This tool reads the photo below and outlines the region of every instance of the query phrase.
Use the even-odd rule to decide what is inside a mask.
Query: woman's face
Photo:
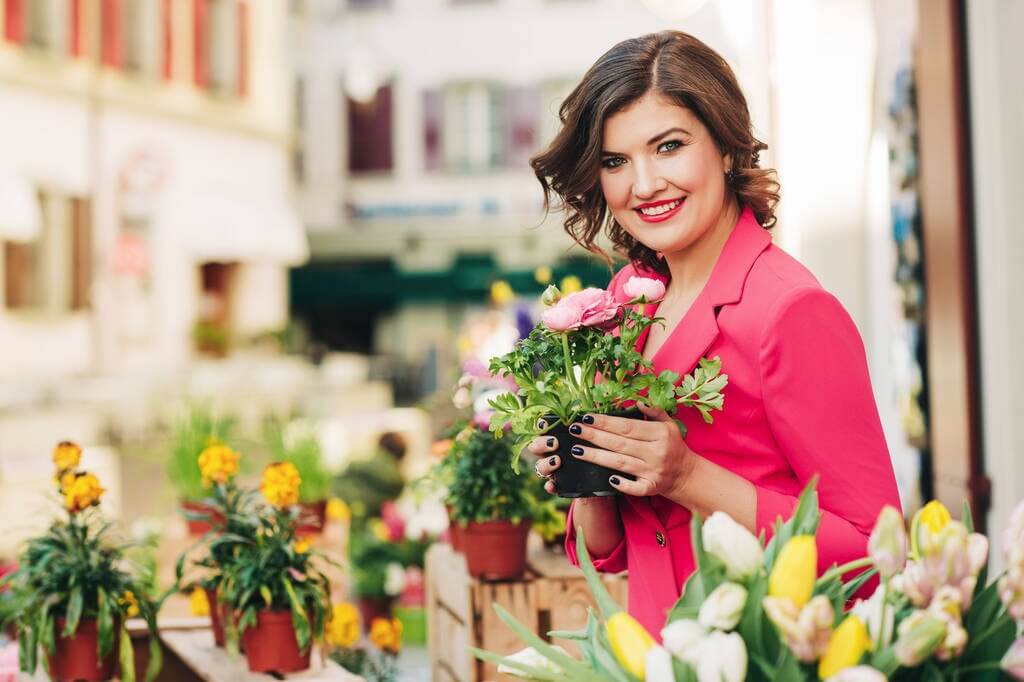
[[[681,251],[693,245],[716,223],[725,205],[726,196],[725,173],[729,167],[728,157],[724,157],[706,127],[691,111],[651,91],[628,108],[607,118],[603,126],[601,185],[607,205],[616,221],[633,237],[652,250],[665,254]]]

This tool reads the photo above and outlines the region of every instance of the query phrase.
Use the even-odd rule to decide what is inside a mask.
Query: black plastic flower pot
[[[560,466],[551,477],[558,495],[565,498],[608,496],[618,494],[609,481],[610,476],[617,475],[631,479],[630,475],[589,462],[581,460],[573,456],[570,451],[574,445],[594,447],[591,443],[571,434],[568,426],[562,423],[553,414],[543,417],[547,423],[558,422],[544,436],[555,436],[559,446],[553,454],[557,454],[560,460]],[[643,414],[637,409],[612,412],[611,415],[643,420]]]

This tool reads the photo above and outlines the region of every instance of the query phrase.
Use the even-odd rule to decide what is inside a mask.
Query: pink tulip
[[[631,276],[623,287],[623,292],[629,297],[631,302],[643,302],[650,303],[659,301],[664,297],[666,290],[664,283],[657,279],[641,277]]]
[[[779,630],[784,641],[798,659],[804,662],[812,662],[820,658],[827,648],[832,631],[834,613],[831,604],[825,596],[817,595],[801,608],[797,607],[790,598],[782,597],[764,597],[762,605],[766,614]]]

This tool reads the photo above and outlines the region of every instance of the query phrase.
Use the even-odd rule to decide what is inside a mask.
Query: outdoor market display
[[[551,477],[558,495],[570,498],[616,494],[608,479],[619,472],[570,456],[571,447],[582,442],[568,431],[570,425],[586,413],[609,414],[641,419],[643,415],[632,407],[637,401],[674,415],[680,406],[697,409],[707,423],[712,423],[712,411],[723,409],[723,390],[729,381],[718,360],[701,359],[695,372],[683,377],[669,369],[655,374],[652,363],[636,348],[649,328],[662,319],[649,316],[642,306],[661,300],[666,287],[658,280],[633,276],[622,288],[631,299],[619,302],[610,291],[591,287],[563,297],[557,288],[550,285],[541,298],[546,306],[541,322],[507,354],[491,359],[490,373],[513,380],[518,388],[501,393],[489,401],[494,412],[489,427],[496,438],[502,438],[509,427],[513,437],[513,467],[518,468],[518,455],[533,438],[545,435],[557,436],[560,467]],[[685,435],[685,426],[676,420]]]
[[[574,641],[584,653],[578,660],[515,621],[508,612],[496,606],[497,613],[530,647],[508,657],[474,649],[476,656],[500,664],[499,671],[527,679],[562,680],[737,682],[744,680],[826,680],[832,682],[864,682],[934,680],[999,680],[1003,674],[1024,680],[1024,637],[1019,636],[1024,615],[1024,502],[1016,508],[1003,535],[1007,570],[995,580],[987,583],[988,538],[974,531],[969,509],[965,504],[962,521],[953,520],[946,508],[934,500],[914,515],[908,532],[899,510],[884,507],[868,540],[868,556],[817,575],[816,536],[820,515],[812,481],[788,521],[777,520],[770,542],[756,537],[721,511],[702,521],[696,514],[690,527],[697,566],[657,640],[610,597],[598,577],[586,549],[582,531],[576,541],[580,562],[599,607],[580,631],[549,633],[551,638]],[[880,582],[868,598],[859,598],[848,612],[845,607],[854,595],[860,596],[877,576]]]
[[[62,442],[54,449],[55,482],[67,516],[54,521],[43,535],[30,539],[19,557],[17,570],[3,578],[0,589],[9,589],[13,603],[10,609],[18,636],[20,669],[33,675],[43,655],[50,678],[61,682],[110,680],[118,669],[121,680],[132,682],[136,679],[136,662],[127,623],[129,618],[142,618],[149,630],[149,652],[143,679],[152,681],[161,669],[162,653],[157,634],[156,614],[161,601],[147,594],[148,578],[132,571],[126,557],[130,545],[116,541],[113,524],[105,519],[98,508],[105,491],[96,475],[79,469],[81,448],[74,443]]]

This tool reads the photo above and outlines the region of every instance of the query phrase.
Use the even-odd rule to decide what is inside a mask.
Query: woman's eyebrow
[[[687,135],[691,135],[688,131],[679,127],[674,127],[660,133],[649,139],[645,144],[649,146],[654,144],[663,138],[673,133],[681,133]],[[601,152],[602,156],[617,156],[621,154],[607,150],[602,150]]]

